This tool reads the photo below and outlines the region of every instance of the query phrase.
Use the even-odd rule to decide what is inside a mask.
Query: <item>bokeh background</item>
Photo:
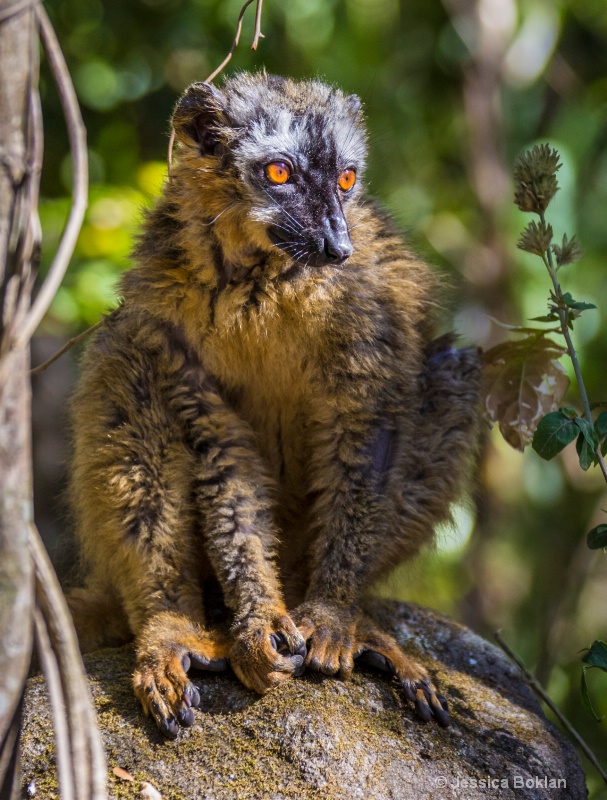
[[[488,347],[509,335],[492,320],[515,324],[545,313],[549,282],[540,260],[516,250],[516,240],[528,219],[512,205],[511,166],[519,151],[544,140],[561,152],[560,191],[547,213],[557,235],[577,233],[586,253],[583,261],[562,271],[563,288],[598,307],[581,318],[574,335],[591,400],[607,402],[607,333],[605,320],[607,292],[607,5],[601,0],[275,0],[265,0],[260,48],[251,52],[254,4],[246,14],[240,47],[227,69],[261,69],[297,77],[319,76],[362,96],[370,130],[369,188],[391,212],[414,247],[449,278],[445,327],[454,327],[465,342]],[[489,637],[497,628],[543,683],[560,707],[606,762],[606,722],[596,723],[583,708],[580,699],[581,650],[597,639],[607,639],[607,554],[586,549],[585,531],[606,519],[607,491],[597,471],[581,472],[572,446],[553,462],[542,462],[534,452],[516,453],[488,427],[477,488],[455,511],[456,526],[440,531],[437,549],[396,573],[377,591],[439,608]],[[48,0],[46,5],[59,35],[77,90],[88,131],[91,182],[89,211],[70,270],[33,345],[35,364],[50,356],[65,340],[83,331],[118,301],[114,282],[125,267],[142,212],[154,201],[165,175],[170,113],[178,94],[192,81],[205,79],[221,61],[231,45],[242,0]],[[77,348],[34,380],[34,427],[36,510],[39,525],[61,571],[69,567],[70,551],[64,538],[69,526],[62,497],[69,451],[66,407],[77,368]],[[45,122],[45,154],[41,209],[44,272],[60,235],[69,204],[70,162],[58,96],[43,62],[41,87]],[[588,677],[597,710],[607,713],[607,675],[594,670]],[[588,778],[593,800],[607,798],[605,787],[589,767]],[[580,405],[573,385],[566,402]]]

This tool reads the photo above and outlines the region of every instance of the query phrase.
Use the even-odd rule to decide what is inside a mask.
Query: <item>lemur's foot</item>
[[[137,666],[133,676],[134,690],[143,707],[145,713],[152,716],[162,734],[169,738],[176,738],[180,727],[190,727],[194,721],[193,709],[199,705],[200,697],[197,689],[188,679],[187,672],[192,667],[203,670],[221,671],[227,668],[228,645],[224,638],[215,632],[211,633],[186,616],[171,612],[163,612],[149,619],[136,640]]]
[[[437,693],[426,672],[421,666],[404,654],[396,641],[390,635],[383,633],[368,617],[364,616],[359,619],[356,634],[356,648],[355,657],[358,661],[396,676],[406,696],[414,705],[417,714],[424,722],[434,718],[439,725],[447,728],[450,723],[447,701]]]
[[[350,676],[354,667],[354,662],[357,622],[362,612],[355,606],[341,606],[315,602],[306,602],[296,608],[292,613],[293,618],[306,641],[308,650],[305,666],[328,675],[338,675],[345,680]]]
[[[305,640],[289,616],[285,612],[281,611],[267,618],[259,616],[248,619],[233,629],[233,642],[230,649],[229,658],[232,667],[237,676],[245,686],[261,694],[265,693],[291,677],[302,674],[306,651]]]

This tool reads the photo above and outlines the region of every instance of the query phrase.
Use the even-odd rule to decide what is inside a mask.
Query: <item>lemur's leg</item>
[[[75,400],[76,434],[72,492],[84,558],[96,586],[107,583],[118,600],[135,639],[137,665],[133,685],[146,713],[151,714],[165,736],[175,736],[179,727],[193,724],[192,708],[199,702],[198,693],[186,675],[190,666],[213,670],[226,668],[228,656],[245,684],[263,692],[301,668],[305,651],[304,639],[286,613],[273,565],[274,534],[271,519],[270,488],[250,430],[222,401],[216,389],[202,378],[199,364],[189,364],[184,354],[157,329],[143,332],[160,350],[150,354],[142,348],[116,355],[110,371],[89,371]],[[231,637],[211,630],[205,621],[201,582],[210,563],[222,585],[225,599],[235,618]]]
[[[305,602],[292,613],[308,642],[307,665],[324,673],[349,675],[356,652],[375,650],[390,660],[403,684],[421,691],[417,708],[426,701],[422,716],[432,713],[441,721],[440,705],[423,669],[405,657],[394,660],[394,641],[381,638],[362,621],[356,603],[367,587],[396,564],[414,555],[432,535],[435,524],[448,517],[450,503],[456,498],[465,466],[474,447],[481,363],[475,350],[455,350],[447,338],[430,344],[419,384],[417,406],[394,417],[378,408],[367,411],[361,405],[352,413],[337,414],[327,429],[319,433],[325,438],[317,452],[325,454],[325,461],[317,464],[318,483],[315,487],[319,497],[311,518],[318,520],[318,531],[311,556],[313,567]]]
[[[245,686],[262,693],[301,671],[306,653],[304,639],[289,616],[285,606],[274,561],[276,541],[272,496],[275,490],[256,448],[254,435],[249,426],[226,405],[212,381],[195,379],[188,385],[187,371],[173,393],[172,408],[187,432],[188,446],[195,455],[193,482],[196,510],[201,520],[206,552],[223,592],[225,603],[234,615],[229,656],[232,667]]]
[[[181,432],[166,413],[154,371],[141,354],[141,371],[131,359],[128,365],[117,364],[111,388],[94,376],[92,392],[78,396],[74,407],[77,420],[72,492],[83,553],[89,572],[86,589],[71,591],[70,602],[83,647],[88,646],[98,627],[93,617],[96,598],[102,600],[98,613],[114,602],[114,616],[122,616],[122,626],[134,634],[136,651],[135,692],[147,714],[152,715],[164,735],[176,736],[179,725],[190,726],[194,720],[191,708],[199,704],[199,694],[186,675],[190,665],[213,670],[227,667],[227,641],[205,625],[201,582],[200,533],[191,507],[189,479],[194,459],[181,442]],[[140,405],[134,408],[133,396],[140,398]],[[137,381],[137,387],[128,384],[130,380]]]

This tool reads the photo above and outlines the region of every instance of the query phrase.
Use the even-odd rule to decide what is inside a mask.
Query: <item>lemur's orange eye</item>
[[[278,161],[268,164],[265,168],[265,173],[267,177],[272,183],[280,185],[286,183],[291,174],[291,170],[288,164],[284,162]]]
[[[353,187],[356,182],[356,172],[352,169],[345,169],[341,174],[339,178],[338,183],[339,187],[344,191],[349,191]]]

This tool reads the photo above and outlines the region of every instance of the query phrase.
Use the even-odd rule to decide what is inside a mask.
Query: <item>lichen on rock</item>
[[[85,658],[108,760],[108,795],[112,798],[139,797],[142,781],[156,787],[164,800],[289,800],[293,798],[327,800],[368,800],[478,798],[581,800],[587,796],[581,764],[571,745],[545,718],[535,697],[500,651],[464,627],[433,612],[409,604],[374,601],[368,608],[382,626],[394,634],[406,651],[423,663],[449,702],[454,722],[448,730],[419,720],[393,680],[361,667],[348,683],[311,673],[287,682],[262,698],[248,691],[230,674],[195,674],[202,701],[193,727],[182,731],[176,741],[166,741],[140,710],[131,688],[134,657],[132,647],[102,650]],[[30,678],[24,714],[22,750],[24,787],[35,778],[36,797],[49,798],[58,793],[51,714],[42,677]],[[134,780],[124,780],[113,773],[114,766],[127,771]]]

